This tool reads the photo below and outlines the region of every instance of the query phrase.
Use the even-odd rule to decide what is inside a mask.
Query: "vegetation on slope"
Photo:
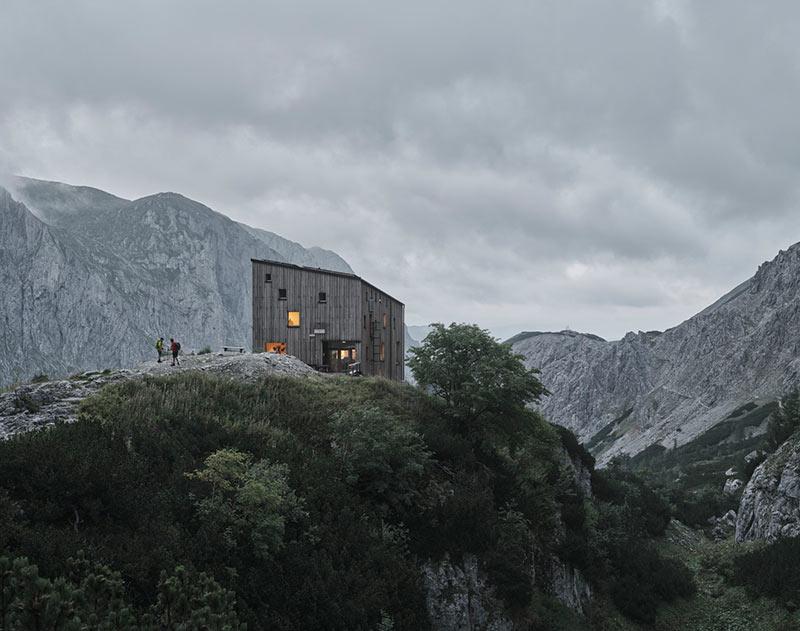
[[[429,626],[420,563],[475,554],[509,615],[524,628],[557,628],[559,608],[534,578],[536,564],[553,555],[582,569],[595,585],[600,600],[612,599],[630,618],[653,621],[659,604],[693,592],[693,583],[681,565],[663,558],[652,542],[669,521],[668,506],[634,475],[617,469],[592,473],[597,499],[584,496],[565,460],[565,451],[591,469],[592,459],[568,433],[555,429],[524,404],[544,392],[535,375],[481,329],[455,325],[431,335],[418,353],[417,378],[436,394],[382,380],[345,378],[305,379],[269,378],[253,385],[192,373],[111,385],[83,403],[79,422],[17,436],[0,444],[0,628],[24,628],[32,615],[47,629],[71,629],[66,620],[86,621],[91,628],[250,628],[423,629]],[[491,363],[473,362],[471,370],[442,371],[442,366],[477,354]]]
[[[632,457],[618,459],[618,464],[643,476],[669,499],[675,516],[683,522],[694,527],[709,528],[709,518],[719,517],[729,510],[737,510],[744,485],[736,492],[725,495],[722,490],[731,473],[745,484],[759,465],[800,427],[800,393],[793,391],[778,401],[770,401],[759,404],[751,401],[735,410],[727,417],[687,443],[671,450],[656,444]]]

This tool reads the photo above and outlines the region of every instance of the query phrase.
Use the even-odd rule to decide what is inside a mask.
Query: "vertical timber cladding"
[[[255,352],[263,351],[267,343],[286,343],[286,352],[313,366],[322,366],[327,362],[322,349],[327,341],[332,345],[347,345],[355,349],[356,360],[361,362],[363,373],[399,380],[404,379],[404,308],[403,304],[354,275],[270,261],[252,260],[253,286],[253,348]],[[299,312],[299,326],[290,326],[289,312]]]
[[[384,292],[362,280],[361,308],[362,312],[363,349],[362,358],[365,374],[380,376],[396,380],[403,380],[405,363],[404,332],[404,305]]]

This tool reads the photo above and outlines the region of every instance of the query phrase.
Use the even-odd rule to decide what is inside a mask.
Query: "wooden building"
[[[404,304],[356,275],[265,260],[252,259],[253,333],[253,351],[285,352],[323,371],[342,373],[360,369],[363,374],[397,380],[404,380],[405,351],[404,344]]]

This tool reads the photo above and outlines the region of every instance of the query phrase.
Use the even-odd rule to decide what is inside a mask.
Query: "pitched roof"
[[[360,281],[366,285],[380,292],[401,305],[406,306],[403,302],[395,298],[383,290],[359,276],[350,273],[331,270],[316,267],[304,266],[285,262],[266,259],[261,259],[251,258],[251,262],[263,263],[276,266],[304,271],[348,278]]]

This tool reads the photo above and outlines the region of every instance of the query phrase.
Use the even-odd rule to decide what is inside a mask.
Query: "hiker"
[[[164,338],[160,337],[156,342],[155,346],[158,354],[158,363],[162,363],[162,355],[164,351]]]
[[[172,366],[180,365],[179,359],[178,357],[181,346],[179,342],[170,337],[170,349],[172,353]]]

